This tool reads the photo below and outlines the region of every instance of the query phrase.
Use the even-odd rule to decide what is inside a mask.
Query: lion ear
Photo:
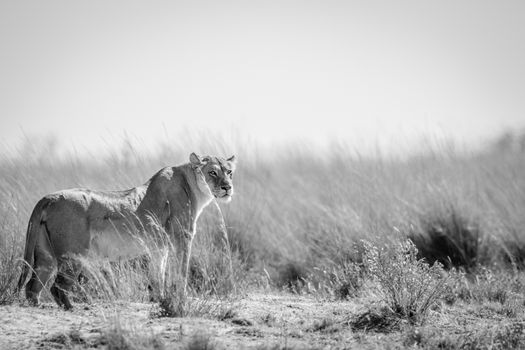
[[[192,152],[190,155],[189,159],[191,164],[197,166],[198,166],[202,165],[202,161],[200,157],[200,156],[196,155],[198,154]]]
[[[228,161],[235,164],[236,162],[236,157],[237,156],[233,155],[231,157],[226,160]]]

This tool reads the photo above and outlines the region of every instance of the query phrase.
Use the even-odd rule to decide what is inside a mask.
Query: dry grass
[[[20,259],[20,247],[17,243],[13,235],[0,235],[0,241],[3,241],[0,245],[0,305],[12,303],[16,299],[15,286],[20,270],[19,257]]]
[[[95,340],[93,345],[96,347],[103,347],[109,350],[161,350],[165,349],[164,343],[160,340],[158,336],[154,334],[146,334],[143,332],[139,332],[136,330],[123,327],[118,319],[117,319],[108,327],[103,330],[99,337]]]
[[[131,327],[122,325],[121,321],[116,318],[109,322],[102,328],[96,331],[94,336],[89,336],[82,334],[78,328],[73,328],[66,332],[56,333],[43,339],[39,345],[41,348],[69,349],[101,348],[111,350],[163,350],[166,348],[163,342],[158,335]]]

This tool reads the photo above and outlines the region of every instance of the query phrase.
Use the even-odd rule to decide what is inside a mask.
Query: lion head
[[[230,202],[234,191],[232,179],[236,164],[236,160],[235,156],[225,159],[220,157],[208,156],[201,157],[194,153],[190,153],[190,162],[193,168],[201,173],[204,181],[198,186],[206,186],[214,197],[224,202]]]

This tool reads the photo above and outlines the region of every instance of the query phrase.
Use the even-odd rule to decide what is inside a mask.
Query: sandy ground
[[[369,300],[356,298],[348,301],[330,301],[284,293],[265,293],[258,292],[244,295],[229,301],[207,300],[203,303],[194,302],[191,310],[205,310],[203,317],[172,318],[155,316],[156,305],[145,303],[109,302],[90,304],[75,304],[74,311],[65,311],[50,302],[38,307],[30,307],[19,303],[0,307],[0,349],[34,349],[107,348],[108,340],[103,336],[118,326],[120,330],[110,334],[123,334],[126,341],[136,347],[117,346],[118,349],[153,349],[156,342],[164,344],[166,349],[189,349],[188,344],[197,340],[206,343],[190,349],[247,349],[270,350],[299,349],[403,349],[417,344],[427,344],[426,348],[484,348],[525,349],[525,316],[522,298],[517,305],[492,302],[468,304],[459,302],[451,306],[442,305],[441,310],[433,311],[425,325],[416,328],[406,324],[400,328],[382,333],[371,330],[352,330],[348,320],[354,319],[370,306]],[[146,346],[139,347],[141,341],[146,341]],[[493,345],[487,347],[487,341]],[[377,323],[382,323],[382,316]]]
[[[223,320],[198,317],[184,318],[151,317],[154,310],[153,304],[132,303],[76,304],[74,311],[63,311],[52,303],[45,303],[39,307],[31,307],[18,304],[0,307],[0,349],[55,349],[75,347],[83,348],[96,347],[105,347],[96,342],[102,333],[117,323],[132,334],[152,336],[162,340],[168,349],[181,349],[196,335],[204,336],[218,349],[253,348],[274,348],[286,346],[296,348],[344,348],[357,340],[349,327],[339,327],[335,330],[330,330],[331,320],[343,318],[357,309],[356,302],[322,302],[313,298],[288,294],[258,294],[247,294],[232,303],[219,302],[225,310],[230,309],[234,312]],[[64,334],[77,334],[78,342],[64,341]]]

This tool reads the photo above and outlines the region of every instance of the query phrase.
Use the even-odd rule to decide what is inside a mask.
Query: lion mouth
[[[228,192],[221,193],[219,192],[217,193],[213,193],[214,197],[217,199],[223,200],[227,200],[231,199],[232,193]]]
[[[216,189],[212,191],[212,192],[215,197],[219,197],[230,196],[234,193],[233,192],[231,189],[226,190],[222,189]]]

